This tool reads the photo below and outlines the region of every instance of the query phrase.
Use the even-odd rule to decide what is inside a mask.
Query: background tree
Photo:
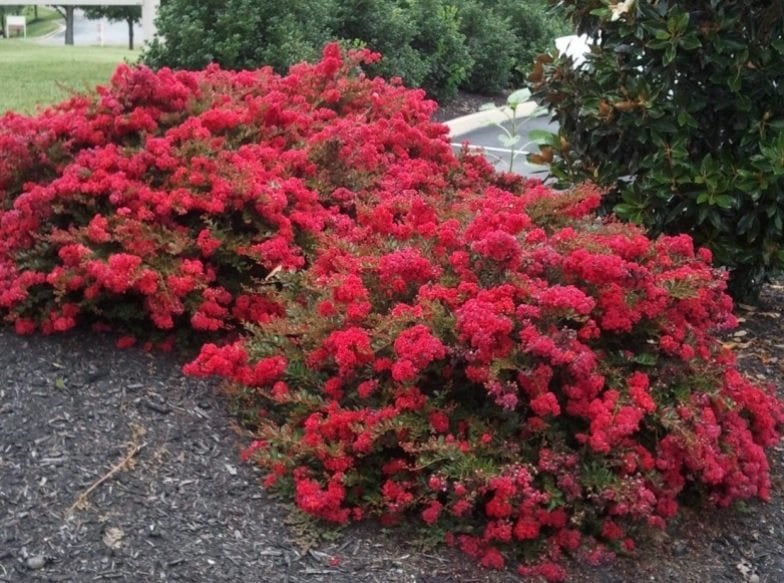
[[[543,56],[530,78],[537,98],[549,106],[560,126],[560,138],[551,144],[556,155],[553,173],[565,183],[590,179],[609,189],[606,206],[623,218],[644,224],[653,233],[687,233],[712,250],[716,261],[730,269],[730,291],[737,300],[754,301],[767,277],[781,271],[784,261],[784,94],[780,89],[784,71],[784,2],[780,0],[668,0],[628,0],[611,4],[603,0],[562,0],[557,5],[579,32],[590,36],[594,45],[584,64],[577,67],[566,57]]]
[[[65,22],[65,44],[70,46],[74,45],[74,13],[77,6],[63,6],[53,5],[52,7],[62,16]]]
[[[104,18],[114,22],[126,22],[128,27],[128,46],[130,50],[134,50],[134,24],[140,22],[142,14],[141,6],[94,6],[92,7],[84,7],[84,12],[87,18],[93,20],[98,20]]]

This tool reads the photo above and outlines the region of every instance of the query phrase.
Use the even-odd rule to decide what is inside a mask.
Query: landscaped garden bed
[[[562,193],[512,175],[497,175],[480,156],[455,157],[423,94],[358,73],[366,52],[344,55],[332,44],[317,65],[298,65],[285,78],[268,71],[232,73],[213,68],[193,73],[120,67],[108,89],[76,98],[35,118],[6,115],[0,133],[0,309],[18,333],[64,332],[82,324],[117,333],[120,347],[140,344],[150,351],[196,346],[200,353],[183,369],[190,375],[223,377],[242,414],[243,430],[254,433],[243,453],[263,470],[265,485],[289,496],[305,514],[339,525],[372,517],[385,526],[418,524],[425,539],[450,543],[489,568],[519,567],[519,573],[561,580],[570,555],[595,566],[629,552],[686,506],[770,497],[771,481],[765,450],[777,444],[783,408],[765,379],[750,380],[740,374],[726,336],[736,323],[722,273],[710,267],[710,253],[683,236],[648,239],[638,228],[594,216],[601,194],[588,184]],[[163,385],[133,402],[163,416],[173,411]],[[122,432],[129,445],[115,472],[126,470],[145,445],[143,433],[130,427]],[[78,510],[93,490],[89,483],[70,509]],[[69,388],[64,378],[55,376],[54,390]],[[329,558],[325,574],[341,560]]]

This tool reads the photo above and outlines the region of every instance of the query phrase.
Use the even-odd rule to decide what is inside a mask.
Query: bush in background
[[[382,54],[382,59],[369,68],[369,72],[389,78],[400,76],[408,86],[424,88],[430,96],[444,102],[454,98],[458,90],[468,77],[474,62],[465,34],[460,30],[460,15],[450,0],[419,0],[415,2],[400,2],[385,0],[335,0],[335,23],[332,36],[360,46],[364,46]]]
[[[551,11],[546,5],[553,3],[539,0],[478,0],[506,20],[509,28],[514,35],[515,41],[512,46],[514,58],[514,64],[512,69],[511,80],[512,85],[517,88],[526,85],[526,77],[534,63],[535,57],[553,47],[555,38],[573,33],[572,29],[559,14]]]
[[[511,81],[514,77],[519,40],[511,28],[508,19],[495,11],[493,7],[477,0],[463,0],[459,5],[460,31],[465,36],[468,50],[474,61],[468,78],[461,87],[470,92],[490,95],[500,93],[509,88]],[[544,44],[539,49],[544,49],[548,46]]]
[[[294,0],[283,2],[268,0],[169,0],[160,6],[156,23],[159,35],[145,49],[142,60],[152,68],[169,67],[196,70],[215,62],[226,69],[255,69],[263,65],[269,65],[281,72],[297,62],[315,59],[331,35],[333,19],[333,0]]]
[[[564,183],[591,179],[610,190],[606,205],[622,217],[643,224],[652,233],[688,233],[713,250],[717,262],[731,269],[730,290],[735,299],[754,302],[766,277],[779,272],[784,264],[784,132],[784,105],[779,84],[784,72],[784,10],[780,4],[759,0],[741,4],[722,0],[653,2],[649,0],[635,0],[609,5],[601,0],[583,1],[567,0],[558,5],[579,31],[592,37],[594,46],[584,65],[575,68],[568,58],[543,57],[531,78],[537,99],[550,108],[561,127],[554,172]]]
[[[441,101],[452,99],[459,88],[490,95],[509,88],[510,83],[518,83],[531,64],[534,55],[547,49],[559,31],[552,17],[546,16],[543,1],[481,0],[304,0],[280,3],[240,0],[197,2],[190,0],[171,0],[162,6],[158,21],[160,35],[168,41],[154,40],[143,56],[143,61],[150,66],[197,69],[214,62],[227,69],[250,69],[269,64],[282,74],[291,64],[313,58],[327,39],[339,40],[351,46],[364,46],[383,55],[383,60],[371,67],[369,72],[389,77],[400,76],[408,86],[423,87],[433,97]]]

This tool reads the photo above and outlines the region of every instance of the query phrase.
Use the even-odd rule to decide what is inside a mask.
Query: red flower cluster
[[[722,277],[686,236],[647,239],[637,228],[592,216],[601,195],[588,185],[562,193],[510,175],[497,175],[480,156],[453,156],[442,127],[428,120],[433,107],[421,94],[357,73],[366,53],[342,54],[330,45],[321,64],[295,66],[285,78],[270,72],[172,72],[123,67],[97,96],[78,97],[33,119],[7,114],[0,125],[0,312],[20,333],[64,331],[82,321],[124,332],[119,343],[131,346],[137,336],[171,345],[170,333],[200,334],[201,354],[184,369],[189,374],[223,376],[258,414],[257,438],[245,454],[267,471],[266,485],[287,489],[303,511],[338,524],[374,515],[387,525],[413,515],[490,569],[523,559],[520,573],[560,581],[566,576],[559,562],[565,552],[596,562],[632,549],[635,524],[661,526],[676,513],[686,487],[720,506],[740,498],[767,497],[771,486],[765,449],[778,441],[784,408],[768,389],[750,384],[717,339],[717,332],[735,324]]]
[[[520,573],[559,582],[566,574],[558,564],[565,552],[596,562],[634,548],[634,525],[661,526],[676,513],[685,487],[692,484],[718,506],[747,497],[768,498],[770,484],[765,449],[777,442],[784,409],[771,391],[752,385],[740,375],[715,335],[734,324],[722,277],[684,237],[647,239],[635,227],[600,221],[588,213],[599,200],[590,187],[559,195],[534,184],[486,174],[480,162],[470,157],[436,189],[423,182],[415,193],[393,193],[395,223],[377,220],[388,198],[355,200],[356,220],[324,232],[312,268],[298,271],[292,293],[284,289],[275,296],[277,303],[298,307],[224,349],[287,357],[289,363],[281,378],[295,388],[282,400],[271,383],[255,393],[263,406],[279,415],[259,420],[259,433],[267,447],[255,450],[253,458],[270,471],[282,459],[296,490],[300,471],[326,488],[337,480],[346,488],[338,506],[306,508],[321,518],[376,515],[388,524],[414,512],[427,525],[448,530],[448,540],[489,568],[502,568],[510,557],[530,556],[537,548],[541,561],[520,567]],[[432,228],[405,228],[415,208],[430,208]]]
[[[438,177],[437,167],[456,165],[441,126],[428,121],[435,104],[424,100],[422,94],[356,73],[360,64],[377,58],[366,51],[341,55],[336,45],[329,45],[321,64],[295,66],[285,78],[267,69],[234,73],[212,67],[200,72],[177,72],[120,66],[108,87],[99,88],[97,94],[78,96],[33,118],[7,113],[0,122],[0,313],[21,332],[66,330],[81,320],[101,323],[134,336],[164,338],[171,331],[185,327],[213,336],[242,322],[263,323],[283,312],[254,281],[303,268],[315,238],[327,225],[338,229],[358,198],[376,195],[377,188],[402,188],[402,179]],[[396,258],[407,265],[412,285],[425,276],[413,250]]]

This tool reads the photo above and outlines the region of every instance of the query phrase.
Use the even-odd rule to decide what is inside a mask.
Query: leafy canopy
[[[590,179],[609,189],[606,206],[623,218],[644,224],[651,233],[687,233],[714,252],[717,262],[731,269],[730,291],[737,299],[754,300],[765,278],[784,266],[784,197],[784,102],[779,81],[784,74],[784,2],[764,0],[672,0],[668,1],[636,0],[614,3],[603,0],[563,0],[557,7],[579,32],[592,38],[593,47],[584,64],[576,67],[568,57],[541,56],[530,78],[537,98],[550,108],[561,128],[560,137],[549,145],[557,153],[553,172],[563,183]]]

